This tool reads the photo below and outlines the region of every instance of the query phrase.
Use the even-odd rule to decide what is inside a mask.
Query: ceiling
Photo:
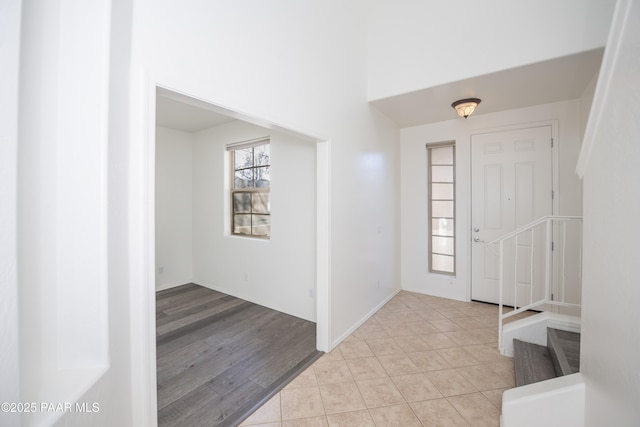
[[[451,103],[459,99],[476,97],[482,100],[473,116],[477,115],[579,98],[600,67],[604,49],[599,49],[506,70],[416,91],[370,102],[402,128],[426,124],[457,118],[456,112],[451,108]],[[166,90],[159,89],[157,98],[156,121],[157,125],[192,133],[243,118],[234,113]]]
[[[162,87],[156,87],[156,125],[183,131],[193,133],[235,121],[240,121],[248,123],[302,140],[315,143],[327,140],[326,139],[283,126],[248,114],[208,102],[202,99],[197,98]]]
[[[451,105],[455,100],[474,97],[483,100],[474,113],[476,115],[579,98],[600,67],[604,48],[581,53],[493,73],[370,102],[394,121],[402,128],[448,120],[458,117]]]
[[[156,125],[192,133],[234,121],[234,118],[199,106],[176,99],[176,97],[163,93],[159,92],[157,97],[156,108]]]

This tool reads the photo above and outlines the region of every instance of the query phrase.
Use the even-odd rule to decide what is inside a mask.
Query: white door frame
[[[131,125],[129,172],[130,191],[129,196],[130,293],[131,355],[132,398],[134,406],[133,417],[135,425],[157,425],[156,341],[155,308],[155,129],[156,88],[166,89],[202,103],[210,109],[244,121],[316,142],[317,166],[316,178],[317,182],[316,293],[316,348],[327,353],[331,348],[331,307],[330,220],[330,140],[261,119],[169,87],[154,79],[146,71],[133,76],[132,88],[131,118],[141,120]]]
[[[533,127],[550,126],[553,141],[552,152],[552,188],[554,195],[552,202],[552,215],[559,215],[559,203],[560,195],[558,183],[559,169],[559,147],[560,143],[558,135],[558,120],[548,120],[524,123],[504,126],[471,130],[468,135],[469,153],[469,192],[468,196],[469,214],[468,226],[470,231],[472,224],[473,212],[472,197],[473,186],[471,169],[473,162],[471,155],[472,151],[471,146],[472,137],[476,135],[525,129]],[[472,295],[472,287],[474,281],[472,263],[472,244],[469,238],[467,248],[469,259],[468,269],[469,273],[469,283],[468,294],[470,300]],[[473,236],[473,232],[469,232],[469,236]]]

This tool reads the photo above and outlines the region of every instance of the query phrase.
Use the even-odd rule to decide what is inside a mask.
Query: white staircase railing
[[[581,306],[582,236],[582,217],[572,216],[547,216],[533,222],[487,244],[487,248],[493,252],[499,259],[499,350],[503,350],[502,335],[505,320],[528,310],[549,311],[579,311]],[[513,308],[505,312],[505,306]]]

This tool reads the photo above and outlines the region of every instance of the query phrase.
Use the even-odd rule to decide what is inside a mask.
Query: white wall
[[[134,421],[133,414],[140,412],[141,402],[133,397],[137,386],[134,373],[142,370],[134,363],[132,348],[140,343],[142,334],[133,328],[133,318],[140,315],[139,307],[131,307],[132,284],[136,279],[132,267],[131,213],[130,206],[132,194],[131,190],[130,153],[132,144],[130,129],[130,87],[132,3],[128,0],[111,0],[110,20],[110,47],[108,189],[109,268],[108,272],[109,364],[109,370],[94,387],[81,397],[82,401],[91,402],[96,401],[101,402],[100,418],[93,414],[67,416],[69,426],[83,426],[144,425]]]
[[[568,101],[482,115],[474,115],[466,119],[460,119],[401,129],[401,251],[402,285],[404,289],[460,300],[468,300],[470,296],[470,255],[471,251],[470,200],[470,136],[480,130],[493,129],[536,122],[557,120],[559,169],[558,180],[559,215],[580,215],[582,202],[581,195],[581,181],[573,174],[579,151],[580,137],[578,101]],[[427,170],[426,143],[456,140],[456,227],[457,275],[453,278],[428,272],[427,243]]]
[[[638,365],[640,358],[640,342],[638,328],[640,324],[638,273],[640,230],[637,225],[640,214],[640,201],[637,184],[640,180],[640,146],[637,139],[640,134],[640,106],[633,102],[640,94],[640,2],[629,0],[620,2],[620,19],[614,24],[604,60],[593,107],[580,160],[584,177],[584,228],[583,317],[581,345],[581,370],[586,383],[585,426],[613,425],[618,426],[636,426],[640,417],[640,380]]]
[[[148,88],[149,79],[294,129],[327,136],[331,143],[331,265],[332,337],[334,342],[397,289],[399,273],[399,182],[397,133],[393,125],[367,106],[367,27],[363,16],[369,2],[275,0],[271,2],[136,1],[116,0],[86,3],[63,0],[34,1],[22,5],[20,109],[18,215],[21,223],[16,236],[22,252],[8,248],[9,258],[18,259],[22,402],[38,399],[34,389],[47,384],[52,401],[99,401],[99,414],[64,413],[58,425],[72,426],[153,425],[155,382],[146,372],[153,357],[153,330],[144,329],[153,297],[153,272],[145,271],[154,229],[144,220],[154,205],[144,186],[152,156],[144,142],[152,121],[145,115],[154,107],[145,104],[156,90]],[[640,356],[635,332],[624,327],[638,324],[637,311],[630,305],[640,297],[628,269],[635,261],[637,203],[629,183],[637,180],[636,112],[616,106],[607,117],[607,130],[599,135],[598,164],[586,182],[585,209],[595,225],[612,232],[588,235],[586,259],[593,259],[587,270],[585,305],[586,318],[584,344],[590,351],[583,365],[593,387],[587,390],[587,421],[595,425],[637,420],[638,379],[629,373]],[[64,315],[66,307],[91,308],[75,298],[56,302],[54,217],[55,193],[48,179],[59,169],[72,176],[78,153],[67,146],[57,156],[54,149],[59,127],[72,131],[71,144],[93,144],[107,133],[94,117],[109,107],[108,182],[108,213],[108,275],[71,280],[74,286],[108,280],[108,286],[96,300],[108,305],[107,318],[109,367],[99,379],[90,378],[93,386],[70,393],[55,386],[72,381],[48,383],[45,371],[53,368],[54,341],[59,338],[52,321],[54,307]],[[560,23],[544,25],[545,38],[533,30],[544,51],[537,60],[599,43],[607,7],[584,10],[573,1],[557,5],[564,13],[544,15]],[[417,79],[396,75],[376,62],[394,63],[390,58],[372,51],[372,82],[380,78],[387,94],[404,90],[388,83],[408,81],[410,90],[454,79],[459,51],[444,43],[439,61],[427,61],[421,45],[414,56],[419,63],[396,62],[399,69],[416,74]],[[535,11],[507,5],[500,13],[469,14],[484,18],[484,28],[492,15],[506,22],[516,16],[535,16]],[[497,69],[504,58],[530,51],[519,45],[473,63]],[[436,38],[420,37],[445,42],[456,19],[437,14]],[[77,103],[60,93],[73,86],[86,90],[87,102]],[[511,46],[510,40],[479,37],[483,45],[468,52],[484,52],[488,44]],[[79,240],[81,248],[87,241],[92,254],[104,238],[93,239],[97,226]],[[431,136],[447,138],[456,133],[452,124],[440,124]],[[426,66],[442,66],[435,78],[421,81]],[[1,15],[9,19],[9,32],[18,29],[17,12]],[[639,87],[637,83],[615,93],[619,102]],[[627,203],[611,213],[610,200]],[[67,203],[56,212],[75,215]],[[620,349],[605,357],[604,348]],[[630,81],[638,77],[636,61]],[[84,225],[100,217],[82,218]],[[389,46],[386,42],[379,49],[384,55]],[[76,294],[86,299],[86,288]],[[109,98],[95,92],[108,90]],[[605,149],[609,143],[621,151]],[[97,204],[83,200],[92,210]],[[9,117],[17,107],[9,106]]]
[[[587,125],[590,111],[594,96],[599,73],[596,73],[592,79],[589,83],[585,88],[580,98],[580,129],[581,133],[580,142],[581,147],[584,136],[585,129]]]
[[[304,133],[324,136],[330,141],[331,217],[330,279],[331,283],[331,341],[335,343],[398,288],[398,205],[397,131],[391,122],[368,107],[366,82],[367,64],[367,40],[366,1],[341,2],[336,0],[317,2],[281,0],[271,2],[231,1],[221,3],[190,0],[184,2],[139,0],[135,19],[134,76],[147,75],[163,86],[242,113]],[[134,90],[143,105],[148,87],[141,81]],[[133,119],[137,127],[146,124],[143,111]],[[135,133],[141,135],[146,131],[138,129]]]
[[[316,144],[240,121],[236,121],[195,134],[193,176],[194,282],[314,322],[316,318],[315,292],[316,281]],[[271,143],[271,239],[265,240],[239,237],[230,235],[229,174],[227,144],[269,136]]]
[[[371,25],[369,31],[369,99],[374,100],[460,80],[580,52],[604,46],[615,0],[565,0],[560,2],[552,0],[525,0],[514,2],[465,0],[450,2],[418,1],[394,1],[376,0],[371,7]]]
[[[101,412],[86,414],[70,411],[39,411],[23,415],[22,425],[123,425],[131,414],[131,396],[128,378],[130,362],[127,260],[126,223],[120,220],[127,214],[127,189],[121,186],[126,173],[128,91],[126,87],[130,29],[127,25],[131,12],[117,0],[86,3],[60,0],[23,2],[19,99],[17,230],[18,298],[20,342],[20,402],[97,402]],[[117,28],[117,36],[112,37],[111,27]]]
[[[312,321],[316,319],[316,144],[241,121],[236,121],[229,124],[215,127],[195,134],[162,127],[156,127],[156,288],[160,290],[192,282]],[[226,144],[270,136],[273,167],[271,196],[272,206],[272,237],[268,241],[231,236],[229,230],[228,170]]]
[[[0,98],[0,198],[2,202],[0,206],[0,347],[2,351],[0,355],[0,402],[20,402],[19,373],[19,352],[17,254],[16,255],[17,241],[16,225],[17,217],[17,163],[18,141],[18,95],[20,48],[20,32],[21,2],[16,0],[2,2],[0,9],[0,55],[3,59],[0,63],[0,93],[4,94]],[[16,427],[20,425],[20,414],[2,413],[2,423],[8,427]]]
[[[156,241],[156,289],[159,290],[190,283],[193,277],[193,155],[193,146],[194,134],[158,126],[156,130],[156,203],[155,211]]]

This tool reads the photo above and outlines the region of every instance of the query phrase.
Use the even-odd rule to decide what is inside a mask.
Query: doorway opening
[[[202,285],[238,296],[314,322],[317,328],[317,348],[322,351],[329,351],[329,277],[328,273],[329,227],[328,195],[329,143],[327,139],[291,129],[236,111],[231,110],[187,94],[155,85],[155,120],[153,146],[153,170],[149,179],[149,191],[166,204],[171,204],[171,196],[177,195],[188,202],[188,197],[175,188],[180,178],[184,182],[192,181],[192,225],[182,226],[182,234],[217,234],[217,242],[203,242],[197,238],[180,242],[185,247],[191,245],[193,265],[189,267],[187,257],[181,256],[174,270],[160,263],[153,266],[153,276],[162,278],[160,289],[187,283],[177,277],[201,279]],[[272,142],[274,153],[274,174],[279,180],[274,183],[274,236],[270,242],[254,242],[253,248],[247,248],[247,239],[230,237],[225,217],[231,210],[228,199],[224,194],[226,178],[224,144],[275,134],[277,140]],[[293,270],[296,275],[303,274],[304,265],[313,272],[311,277],[306,270],[305,284],[297,296],[286,289],[260,289],[258,283],[268,270]],[[236,266],[235,272],[229,267],[225,273],[216,275],[201,266],[212,263],[206,259],[226,251],[219,246],[224,244],[232,247],[238,257],[251,257],[256,264],[253,269]],[[164,171],[168,176],[163,177],[174,189],[173,194],[160,194],[155,181],[161,155],[166,159],[173,156],[187,158],[186,162]],[[262,259],[265,253],[283,250],[291,236],[295,236],[295,251],[305,250],[308,258],[293,265],[287,265],[287,259],[271,255],[272,261]],[[155,133],[158,128],[178,130],[178,139],[168,138],[168,148],[161,153],[156,143],[159,138]],[[192,140],[192,162],[189,169],[188,153],[180,152],[181,144],[180,133],[197,134]],[[267,291],[285,293],[293,299],[287,304],[281,305],[264,299]],[[277,218],[278,211],[294,210],[298,200],[307,201],[304,211],[295,213],[288,218]],[[151,222],[156,230],[161,226],[156,208]],[[152,248],[156,262],[160,254],[158,248],[161,242],[155,241]],[[305,248],[299,248],[301,227],[306,234]],[[175,250],[162,245],[163,257],[170,257]],[[213,174],[217,174],[217,184],[208,183]],[[162,237],[176,243],[175,234]],[[215,213],[219,221],[214,224],[212,218],[206,215]],[[307,311],[297,312],[299,306],[307,305]],[[226,288],[222,280],[236,284]],[[256,293],[248,290],[255,283]],[[173,210],[168,216],[181,215]],[[182,173],[182,178],[176,177],[173,172]],[[300,186],[301,182],[309,183],[306,187]]]
[[[147,93],[141,101],[147,118],[145,128],[141,128],[143,144],[139,146],[139,151],[134,149],[132,161],[145,165],[139,176],[140,186],[133,192],[145,200],[133,198],[132,202],[136,203],[144,215],[133,220],[145,231],[138,236],[145,239],[133,242],[141,244],[140,254],[146,267],[139,273],[144,276],[145,288],[134,294],[134,302],[140,298],[144,309],[141,313],[140,332],[147,336],[141,348],[138,359],[146,377],[144,389],[140,389],[140,396],[147,401],[145,405],[149,410],[146,416],[153,420],[157,411],[157,399],[147,400],[144,396],[155,396],[156,382],[155,297],[157,275],[167,277],[176,272],[156,263],[156,214],[155,210],[156,192],[156,107],[167,100],[171,103],[180,104],[173,115],[174,119],[182,114],[184,122],[197,119],[220,121],[217,127],[261,129],[262,134],[277,133],[283,141],[287,140],[290,148],[300,145],[314,148],[313,164],[315,172],[312,178],[315,204],[313,219],[302,223],[314,234],[311,240],[313,258],[313,283],[304,288],[304,298],[312,301],[314,306],[312,316],[316,326],[316,349],[327,352],[330,348],[330,291],[329,258],[330,245],[329,212],[329,152],[330,140],[299,131],[220,106],[212,102],[150,82]],[[258,290],[263,265],[255,258],[255,272],[236,270],[242,282],[238,287],[250,285],[253,280]],[[245,243],[246,238],[227,236],[221,225],[213,225],[205,233],[213,231],[228,239],[230,244],[238,246]],[[276,226],[274,218],[272,243],[289,234],[295,234],[295,229],[287,230],[285,222]],[[219,207],[224,205],[224,200],[212,194],[208,202]],[[273,203],[285,203],[286,199],[282,194],[279,201],[274,197]],[[224,168],[224,159],[218,159],[217,169]],[[193,252],[192,256],[210,257],[209,251],[198,255]],[[285,271],[288,267],[285,261],[278,269]],[[217,283],[203,283],[213,288]],[[192,240],[192,247],[196,250],[197,243]],[[289,306],[295,305],[295,299],[291,299]],[[203,271],[195,269],[192,273],[199,274]],[[170,280],[163,284],[168,287],[172,284]],[[194,156],[192,162],[202,160]],[[264,246],[266,242],[253,242]]]

